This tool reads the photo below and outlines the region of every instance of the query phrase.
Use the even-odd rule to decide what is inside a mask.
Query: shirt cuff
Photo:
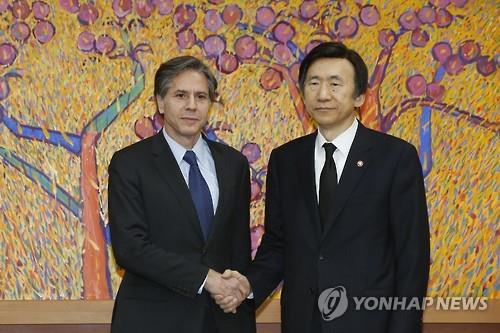
[[[254,295],[252,291],[247,297],[247,299],[254,299]]]
[[[202,293],[208,277],[208,273],[204,280],[198,291],[198,294],[201,294]]]

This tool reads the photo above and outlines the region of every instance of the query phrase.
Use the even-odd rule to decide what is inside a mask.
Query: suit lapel
[[[370,132],[360,123],[358,123],[358,129],[349,153],[338,185],[335,194],[335,199],[330,216],[325,227],[325,229],[322,235],[322,240],[324,240],[326,236],[336,222],[338,216],[344,207],[351,194],[361,179],[366,170],[370,165],[371,157],[372,140],[370,140]]]
[[[215,214],[209,233],[207,240],[207,246],[210,241],[213,235],[220,224],[222,219],[222,214],[226,208],[225,206],[230,185],[230,177],[231,173],[228,169],[228,165],[227,160],[224,159],[224,153],[222,149],[212,141],[208,139],[203,135],[203,137],[208,144],[214,160],[216,170],[219,192],[219,197]]]
[[[315,155],[314,157],[315,142],[317,131],[310,134],[306,137],[303,148],[299,153],[298,161],[300,161],[298,165],[299,171],[299,178],[302,184],[303,194],[305,197],[307,209],[308,208],[315,233],[318,239],[320,239],[321,233],[321,229],[317,196],[315,177]]]
[[[174,156],[163,135],[162,130],[153,137],[152,146],[153,161],[162,180],[166,182],[170,189],[175,195],[183,212],[186,214],[189,221],[195,229],[201,241],[204,242],[203,234],[201,228],[196,212],[196,209],[192,200],[190,192]]]

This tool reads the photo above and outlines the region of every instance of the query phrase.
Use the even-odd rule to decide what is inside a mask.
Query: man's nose
[[[188,97],[186,108],[187,107],[189,109],[194,109],[192,110],[196,109],[196,99],[194,95],[195,94],[193,94]]]
[[[331,96],[328,83],[324,82],[322,83],[321,83],[319,88],[317,97],[319,101],[322,101],[331,99]]]

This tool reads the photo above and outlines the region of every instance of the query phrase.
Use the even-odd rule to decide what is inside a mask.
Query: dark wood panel
[[[91,301],[75,300],[53,301],[43,301],[11,300],[9,301],[0,301],[0,324],[20,324],[25,325],[30,324],[43,325],[62,324],[67,325],[88,324],[92,325],[99,324],[110,324],[113,305],[113,300]],[[462,310],[446,311],[433,308],[427,308],[424,313],[423,319],[425,324],[457,323],[495,323],[500,324],[500,298],[488,300],[488,306],[487,310],[481,311],[472,311]],[[280,300],[273,299],[266,302],[265,305],[260,307],[257,312],[257,323],[267,324],[268,323],[280,323]]]

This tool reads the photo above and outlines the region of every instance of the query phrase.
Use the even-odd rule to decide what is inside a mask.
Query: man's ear
[[[365,94],[360,94],[359,96],[355,97],[354,102],[354,106],[357,107],[361,107],[363,104],[365,100]]]
[[[299,88],[298,90],[300,99],[302,103],[304,106],[304,108],[306,112],[311,118],[312,120],[312,116],[311,114],[307,108],[306,106],[305,108],[305,97],[304,92],[303,90]]]
[[[157,104],[157,109],[160,114],[163,114],[164,112],[164,105],[163,100],[158,94],[156,97],[155,95],[156,106]]]

